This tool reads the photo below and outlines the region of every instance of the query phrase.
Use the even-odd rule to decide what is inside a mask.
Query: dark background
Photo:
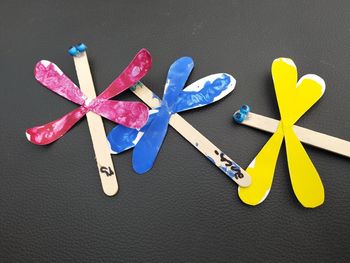
[[[349,140],[350,86],[350,1],[8,1],[0,0],[0,77],[1,81],[0,110],[0,150],[0,262],[255,262],[350,262],[350,159],[310,147],[305,147],[318,170],[325,186],[326,202],[318,209],[304,209],[295,198],[290,184],[284,145],[279,156],[273,187],[266,201],[257,207],[246,206],[237,197],[237,186],[214,166],[182,137],[170,128],[154,168],[144,176],[136,175],[131,168],[131,151],[113,157],[121,190],[117,196],[108,199],[102,192],[86,120],[84,119],[61,139],[48,147],[41,147],[30,144],[25,138],[25,129],[54,120],[77,106],[44,88],[34,80],[33,73],[34,64],[41,59],[48,59],[54,62],[77,83],[77,79],[72,59],[67,53],[68,46],[81,42],[87,43],[94,81],[99,94],[120,73],[140,48],[145,47],[152,53],[154,67],[142,81],[158,94],[162,94],[168,66],[176,59],[185,55],[193,56],[196,66],[188,83],[212,73],[225,72],[232,74],[237,80],[236,91],[218,103],[204,108],[183,113],[182,116],[243,167],[247,166],[271,135],[266,133],[232,123],[231,114],[243,103],[249,104],[255,112],[271,117],[279,118],[270,70],[273,59],[281,56],[293,58],[301,75],[314,72],[326,80],[326,95],[297,123],[302,126]],[[136,99],[129,91],[117,98]],[[107,132],[114,126],[111,122],[105,121]]]

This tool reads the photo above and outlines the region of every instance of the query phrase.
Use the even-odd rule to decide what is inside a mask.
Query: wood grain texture
[[[116,173],[110,153],[110,148],[107,140],[102,118],[98,115],[92,112],[88,112],[86,115],[87,119],[96,159],[98,171],[100,177],[103,190],[106,195],[111,196],[115,195],[118,191],[118,185],[116,175]],[[79,82],[80,88],[88,98],[93,99],[96,97],[96,94],[90,70],[90,68],[87,56],[87,52],[83,52],[77,56],[73,57]]]
[[[300,141],[312,146],[345,156],[350,158],[350,142],[339,138],[305,128],[293,124],[293,129]],[[250,112],[245,120],[241,124],[259,129],[265,131],[272,133],[276,132],[278,126],[280,121],[274,119]]]

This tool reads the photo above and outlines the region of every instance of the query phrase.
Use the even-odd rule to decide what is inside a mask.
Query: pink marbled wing
[[[28,140],[34,144],[41,145],[46,145],[51,143],[62,137],[65,133],[85,115],[89,110],[83,107],[79,107],[74,110],[60,118],[56,120],[41,126],[37,126],[26,130],[26,136]]]
[[[136,55],[133,60],[115,80],[101,93],[98,97],[102,99],[109,99],[117,95],[135,84],[142,78],[143,78],[150,69],[152,65],[152,59],[151,55],[147,50],[143,48]]]
[[[145,120],[147,123],[148,117],[148,107],[144,104],[140,102],[119,101],[113,100],[104,100],[104,103],[97,103],[95,107],[91,105],[91,111],[92,111],[110,120],[123,125],[127,127],[134,128],[140,128],[145,125]]]
[[[46,60],[41,60],[35,65],[34,75],[37,81],[47,88],[51,90],[65,98],[80,105],[83,105],[86,99],[85,95],[83,93],[64,73],[60,70],[58,66],[51,62]]]
[[[127,67],[112,83],[102,94],[94,99],[88,99],[81,91],[54,63],[44,60],[37,63],[34,73],[37,80],[46,87],[51,90],[67,99],[82,106],[74,110],[57,120],[51,122],[47,124],[27,129],[26,134],[29,141],[35,144],[42,145],[50,144],[61,137],[90,110],[110,120],[131,128],[140,128],[145,125],[148,119],[148,107],[140,102],[118,101],[108,99],[118,94],[133,85],[143,77],[148,71],[152,64],[151,56],[146,49],[142,49]]]

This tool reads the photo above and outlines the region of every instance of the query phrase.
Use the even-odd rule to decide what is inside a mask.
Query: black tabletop
[[[317,74],[325,80],[327,88],[323,98],[303,116],[298,125],[341,138],[349,140],[350,86],[350,5],[348,1],[46,1],[18,1],[2,0],[0,4],[0,77],[1,81],[0,110],[1,119],[0,126],[0,262],[350,262],[350,163],[350,159],[305,145],[305,149],[320,173],[325,189],[325,203],[317,209],[305,209],[298,202],[291,187],[284,144],[279,156],[272,188],[268,198],[259,206],[251,207],[242,203],[237,194],[237,186],[174,130],[170,128],[153,169],[145,175],[136,175],[131,168],[131,151],[113,157],[120,188],[118,195],[111,198],[104,195],[100,183],[86,119],[81,121],[61,139],[49,146],[43,147],[30,144],[25,137],[26,128],[55,120],[77,106],[41,86],[33,77],[34,64],[41,59],[47,59],[56,63],[74,82],[78,83],[72,59],[67,53],[68,46],[81,42],[86,43],[96,89],[99,94],[123,70],[139,49],[145,46],[153,55],[153,68],[142,81],[157,94],[162,95],[167,71],[172,62],[182,56],[191,56],[196,64],[188,83],[213,73],[226,72],[233,75],[238,82],[232,94],[215,104],[183,113],[183,117],[244,168],[248,165],[271,135],[251,128],[234,124],[231,115],[243,104],[249,104],[254,112],[278,119],[279,114],[271,76],[271,62],[278,57],[291,57],[298,67],[299,76],[309,73]],[[138,100],[129,90],[117,98],[126,100]],[[106,131],[110,131],[115,125],[105,120]]]

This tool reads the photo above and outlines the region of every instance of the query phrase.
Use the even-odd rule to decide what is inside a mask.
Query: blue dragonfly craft
[[[116,126],[108,135],[108,140],[111,146],[112,153],[117,154],[134,147],[132,159],[133,168],[137,173],[142,174],[150,170],[154,163],[166,134],[169,122],[176,113],[208,105],[219,100],[229,94],[234,89],[236,81],[231,75],[223,73],[215,74],[208,76],[197,81],[183,89],[188,78],[194,66],[193,60],[189,57],[182,57],[174,62],[169,69],[164,91],[163,100],[159,100],[160,106],[149,111],[149,119],[146,125],[140,129],[133,129],[120,125]],[[212,153],[206,154],[207,158],[214,162],[213,158],[218,158],[221,163],[220,169],[224,171],[231,179],[236,176],[236,179],[243,177],[244,170],[215,148]],[[153,93],[152,97],[158,99]],[[216,147],[211,144],[211,148]]]

